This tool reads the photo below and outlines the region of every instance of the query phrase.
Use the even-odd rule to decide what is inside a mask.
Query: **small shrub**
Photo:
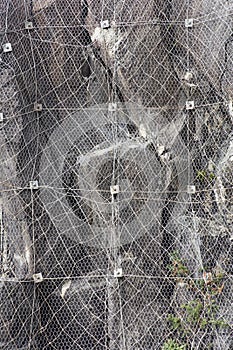
[[[186,345],[181,345],[176,342],[173,339],[169,339],[166,343],[165,342],[162,348],[162,350],[184,350],[186,349]]]

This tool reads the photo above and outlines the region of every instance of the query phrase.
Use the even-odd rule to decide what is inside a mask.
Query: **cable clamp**
[[[38,274],[33,274],[33,277],[32,275],[34,282],[35,283],[41,283],[43,281],[43,277],[42,273],[36,273]]]
[[[102,29],[108,29],[110,27],[110,23],[109,20],[105,20],[101,21],[100,25]]]
[[[43,107],[42,109],[42,104],[40,104],[36,102],[34,104],[34,111],[40,112],[41,110],[42,112]]]
[[[121,268],[116,268],[114,271],[114,276],[115,278],[119,278],[123,276],[123,269]]]
[[[194,101],[186,101],[186,110],[193,110],[195,107],[195,105]]]
[[[5,53],[10,52],[12,51],[12,47],[11,43],[5,43],[3,46],[3,50]]]
[[[192,18],[187,18],[189,19],[185,19],[185,27],[188,28],[192,28],[194,24],[194,19]]]
[[[195,194],[196,192],[196,186],[194,185],[188,185],[187,188],[187,193],[190,194]]]
[[[30,189],[33,190],[39,189],[39,184],[37,180],[33,180],[29,182]]]

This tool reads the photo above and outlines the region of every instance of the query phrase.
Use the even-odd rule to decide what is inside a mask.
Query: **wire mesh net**
[[[0,183],[1,188],[0,205],[1,232],[0,239],[0,349],[10,350],[41,349],[178,350],[228,350],[232,349],[232,299],[233,147],[233,111],[232,102],[233,44],[232,27],[233,3],[226,0],[68,0],[2,0],[0,4],[1,69],[0,82],[0,140],[1,144]]]

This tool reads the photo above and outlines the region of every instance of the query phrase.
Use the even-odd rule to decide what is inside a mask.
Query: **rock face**
[[[0,322],[0,350],[24,349],[77,349],[142,350],[180,348],[200,350],[224,350],[232,350],[232,226],[233,222],[232,163],[233,156],[232,57],[232,4],[228,1],[216,0],[168,1],[142,1],[46,0],[25,1],[3,1],[0,5],[1,42],[3,46],[1,54],[0,99],[2,116],[0,134],[1,151],[0,174],[1,199],[0,204],[1,231],[0,242],[0,295],[1,299]],[[6,43],[11,44],[12,51],[7,52]]]

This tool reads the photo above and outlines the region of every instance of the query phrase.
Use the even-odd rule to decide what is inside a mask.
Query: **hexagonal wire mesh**
[[[1,86],[0,135],[1,145],[0,180],[1,188],[0,207],[1,229],[0,244],[1,270],[0,349],[10,350],[91,349],[127,350],[232,349],[232,249],[233,195],[232,186],[233,138],[232,75],[233,41],[232,26],[233,4],[226,0],[16,0],[2,0],[0,5],[1,51]]]

